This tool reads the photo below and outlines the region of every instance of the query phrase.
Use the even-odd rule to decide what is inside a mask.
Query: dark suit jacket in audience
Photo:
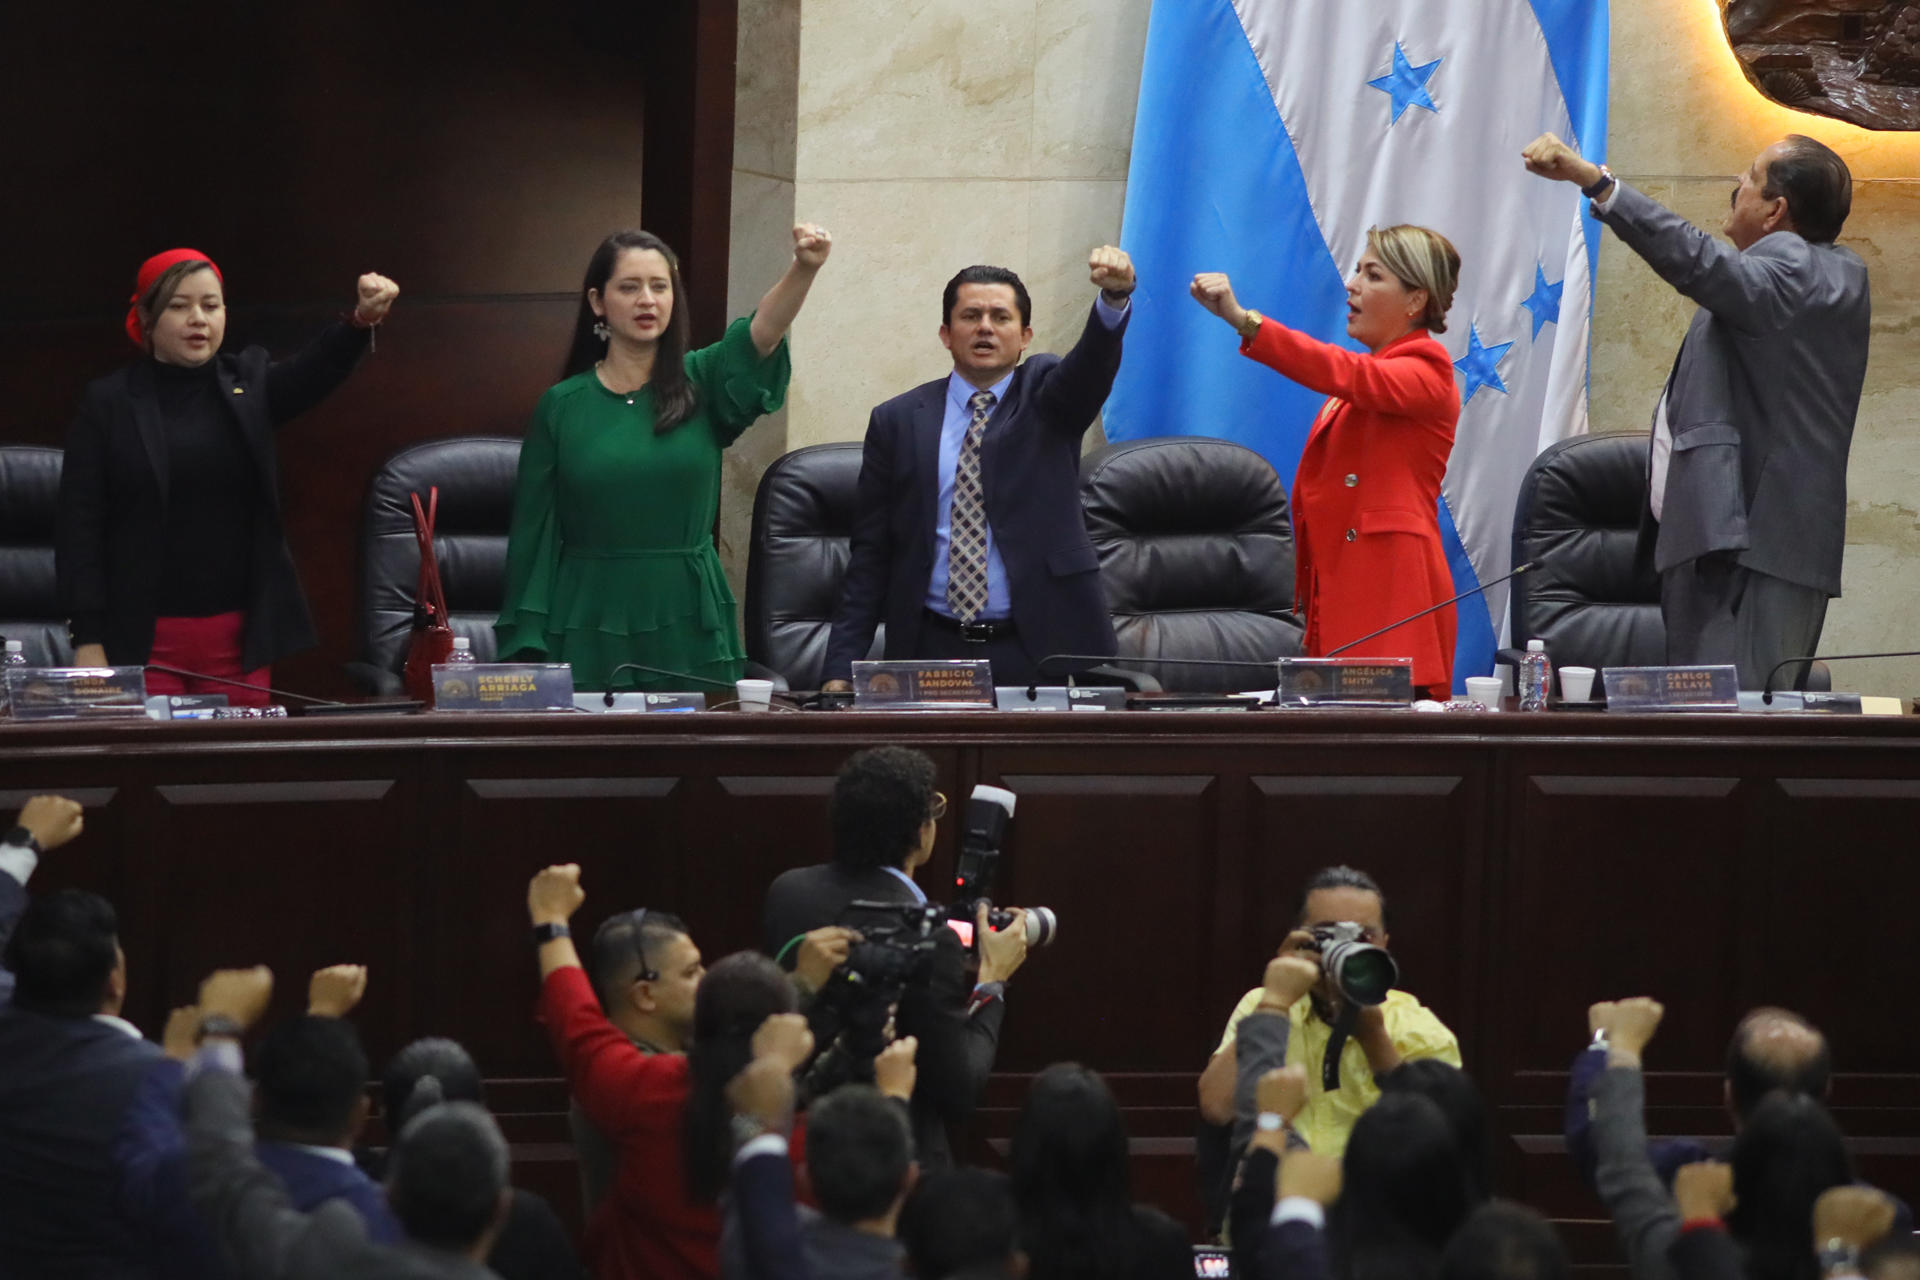
[[[754,1148],[763,1140],[756,1140],[736,1156],[728,1192],[727,1225],[737,1230],[740,1273],[750,1280],[811,1280],[815,1273],[828,1280],[832,1273],[817,1273],[811,1268],[795,1201],[792,1168],[785,1146],[776,1143],[757,1153]]]
[[[901,1002],[896,1022],[899,1034],[916,1036],[918,1076],[911,1109],[916,1154],[924,1170],[940,1169],[953,1164],[946,1124],[967,1121],[992,1070],[1005,1004],[996,998],[969,1017],[965,1014],[974,984],[968,954],[952,929],[939,930],[933,977],[927,986],[909,989]],[[768,890],[763,913],[768,954],[778,954],[795,935],[846,921],[848,905],[857,900],[911,905],[916,899],[902,879],[882,868],[850,873],[829,864],[790,870],[777,877]]]
[[[1257,1280],[1330,1280],[1331,1265],[1324,1231],[1302,1221],[1289,1221],[1266,1227],[1260,1243]]]
[[[486,1280],[494,1274],[476,1263],[451,1254],[414,1245],[384,1246],[368,1240],[360,1215],[342,1201],[331,1201],[310,1215],[294,1210],[279,1179],[264,1167],[253,1153],[246,1080],[224,1070],[208,1069],[186,1085],[185,1122],[189,1151],[189,1189],[195,1205],[213,1226],[243,1280]]]
[[[0,1010],[0,1149],[0,1273],[7,1276],[105,1278],[150,1276],[141,1247],[114,1211],[114,1137],[143,1069],[162,1054],[158,1047],[97,1019],[52,1016],[11,1007]]]
[[[0,870],[0,953],[4,952],[6,944],[25,911],[28,899],[25,886],[6,872]],[[14,986],[14,975],[0,963],[0,1008],[10,1003]]]

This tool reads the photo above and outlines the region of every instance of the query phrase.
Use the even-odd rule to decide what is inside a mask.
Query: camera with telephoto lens
[[[996,931],[1008,927],[1016,917],[1012,911],[993,909],[988,896],[1000,856],[1000,846],[1016,809],[1016,794],[1003,788],[976,784],[970,796],[962,828],[960,849],[956,862],[954,902],[946,909],[947,919],[960,926],[961,937],[970,939],[982,901],[989,903],[988,926]],[[1057,937],[1057,915],[1048,907],[1026,908],[1026,934],[1029,947],[1045,947]]]
[[[1369,1007],[1381,1004],[1398,982],[1397,964],[1388,951],[1365,940],[1365,927],[1353,921],[1315,925],[1310,931],[1314,940],[1312,949],[1318,952],[1323,972],[1345,999],[1353,1006]]]
[[[888,1025],[908,988],[929,983],[940,930],[947,926],[944,907],[856,901],[849,905],[845,923],[861,932],[861,939],[851,945],[847,959],[834,970],[809,1011],[809,1021],[818,1043],[825,1046],[805,1075],[802,1087],[808,1097],[818,1097],[847,1082],[872,1083],[873,1059],[888,1045]]]

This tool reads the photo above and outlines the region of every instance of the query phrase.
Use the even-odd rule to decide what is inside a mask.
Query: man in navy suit
[[[26,886],[41,856],[80,835],[84,824],[83,809],[79,803],[56,795],[32,796],[20,811],[16,823],[0,840],[0,1008],[12,999],[14,976],[3,960],[7,942],[27,907]]]
[[[953,372],[875,407],[866,436],[849,565],[822,669],[826,690],[850,689],[851,662],[868,654],[878,623],[886,623],[886,658],[986,659],[998,684],[1021,683],[1089,662],[1039,669],[1040,660],[1057,653],[1113,655],[1116,643],[1099,577],[1098,559],[1084,526],[1077,489],[1081,440],[1103,405],[1118,370],[1136,275],[1126,253],[1108,245],[1091,253],[1090,278],[1100,291],[1081,337],[1065,357],[1044,355],[1019,363],[1032,339],[1030,298],[1018,275],[1001,267],[968,266],[945,286],[940,338],[952,355]]]

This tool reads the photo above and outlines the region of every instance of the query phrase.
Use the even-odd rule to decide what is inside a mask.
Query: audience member
[[[754,1059],[727,1084],[726,1095],[741,1142],[732,1162],[731,1203],[738,1219],[745,1274],[753,1280],[810,1280],[813,1276],[796,1207],[788,1138],[792,1130],[795,1095],[794,1073],[812,1054],[815,1041],[805,1019],[788,1013],[770,1017],[754,1039]]]
[[[112,1143],[143,1070],[162,1053],[119,1015],[127,988],[127,965],[113,905],[90,892],[65,890],[34,899],[26,908],[7,945],[7,965],[16,977],[12,1003],[0,1013],[0,1168],[0,1250],[9,1273],[24,1276],[142,1276],[150,1274],[139,1241],[114,1208],[116,1174]]]
[[[309,1214],[292,1208],[283,1185],[254,1155],[246,1082],[240,1075],[239,1037],[257,1020],[271,996],[272,974],[262,968],[214,973],[202,984],[198,1005],[202,1046],[190,1068],[185,1097],[190,1189],[196,1207],[215,1228],[240,1280],[426,1280],[482,1280],[492,1274],[482,1265],[507,1208],[508,1147],[491,1117],[473,1104],[455,1103],[432,1109],[403,1129],[394,1147],[387,1187],[390,1204],[408,1239],[401,1247],[368,1241],[361,1216],[341,1200],[330,1201]]]
[[[1034,1280],[1184,1280],[1192,1274],[1192,1254],[1183,1232],[1163,1212],[1132,1203],[1128,1136],[1117,1104],[1099,1073],[1075,1063],[1060,1063],[1043,1070],[1030,1088],[1013,1135],[1010,1157],[1014,1193],[1020,1216],[1020,1241]]]
[[[923,1280],[1024,1280],[1029,1271],[1029,1259],[1019,1247],[1019,1216],[1008,1178],[999,1172],[976,1168],[960,1168],[933,1174],[921,1180],[903,1208],[898,1231],[913,1275]]]
[[[726,1085],[754,1059],[754,1037],[769,1017],[795,1012],[797,1001],[793,986],[776,964],[758,952],[741,952],[723,958],[703,978],[695,1003],[694,1036],[687,1057],[690,1086],[684,1109],[682,1168],[686,1192],[695,1204],[715,1204],[725,1187],[733,1152],[731,1110],[725,1095]]]
[[[1304,885],[1291,930],[1268,968],[1265,985],[1248,992],[1234,1008],[1221,1041],[1200,1077],[1199,1177],[1211,1218],[1218,1220],[1226,1202],[1227,1189],[1254,1126],[1252,1085],[1269,1070],[1294,1063],[1306,1068],[1309,1095],[1293,1126],[1313,1150],[1338,1157],[1356,1120],[1380,1096],[1379,1080],[1405,1061],[1432,1057],[1460,1066],[1458,1043],[1451,1031],[1411,994],[1396,989],[1379,1005],[1349,1011],[1336,987],[1322,974],[1314,928],[1346,921],[1360,926],[1366,941],[1385,948],[1389,943],[1386,900],[1378,884],[1364,872],[1338,865],[1317,871]],[[1325,1087],[1326,1058],[1339,1037],[1337,1088]],[[1240,1034],[1250,1024],[1251,1043],[1241,1046]],[[1346,1018],[1350,1035],[1337,1032]],[[1254,1014],[1273,1015],[1249,1023]]]
[[[9,938],[27,907],[26,886],[41,856],[77,837],[84,827],[83,806],[64,797],[47,795],[31,797],[21,810],[15,824],[0,841],[0,956],[4,956]],[[10,1001],[15,981],[10,965],[0,960],[0,1008]]]
[[[937,791],[934,764],[923,752],[897,747],[878,747],[856,753],[840,768],[829,807],[835,853],[830,864],[789,870],[773,880],[763,908],[767,952],[782,956],[810,931],[847,923],[849,908],[855,901],[925,906],[928,897],[912,877],[929,860],[947,800]],[[975,974],[965,947],[951,929],[938,930],[931,980],[910,985],[900,1000],[896,1020],[900,1034],[914,1036],[920,1044],[918,1084],[912,1108],[916,1149],[923,1168],[943,1168],[953,1162],[947,1126],[969,1118],[992,1069],[1004,1012],[1004,984],[1025,961],[1027,946],[1023,914],[1004,930],[988,930],[983,909],[975,927],[979,960]]]
[[[389,1133],[398,1134],[418,1115],[443,1102],[466,1102],[485,1107],[480,1069],[465,1048],[451,1039],[428,1037],[410,1043],[389,1062],[381,1079]],[[487,1268],[503,1280],[579,1280],[584,1274],[567,1229],[545,1198],[524,1188],[513,1187],[511,1205],[486,1260]],[[387,1153],[362,1152],[362,1165],[377,1177],[384,1176]]]
[[[1571,1264],[1562,1244],[1550,1223],[1536,1211],[1519,1204],[1496,1200],[1481,1205],[1453,1235],[1442,1255],[1440,1280],[1570,1280]]]
[[[1472,1079],[1458,1067],[1437,1058],[1410,1059],[1378,1081],[1383,1094],[1414,1093],[1432,1100],[1446,1119],[1469,1182],[1469,1192],[1477,1205],[1492,1196],[1492,1150],[1485,1101]]]
[[[1308,1149],[1291,1124],[1305,1104],[1307,1090],[1305,1069],[1297,1064],[1268,1070],[1255,1085],[1257,1123],[1232,1189],[1225,1239],[1233,1248],[1233,1268],[1236,1275],[1251,1276],[1258,1273],[1258,1253],[1272,1214],[1279,1164],[1290,1151]],[[1276,960],[1274,965],[1294,965],[1306,963],[1296,959]],[[1250,1028],[1256,1019],[1270,1015],[1255,1014],[1242,1025]]]

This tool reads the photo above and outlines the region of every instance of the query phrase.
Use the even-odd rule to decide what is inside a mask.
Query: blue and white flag
[[[1186,295],[1191,276],[1206,269],[1228,272],[1241,303],[1320,339],[1345,341],[1345,286],[1371,227],[1416,223],[1444,233],[1462,254],[1461,279],[1442,340],[1455,359],[1463,405],[1438,517],[1459,591],[1509,571],[1512,515],[1521,477],[1542,447],[1587,428],[1588,350],[1598,229],[1575,188],[1527,175],[1519,154],[1540,133],[1554,131],[1596,164],[1605,157],[1608,39],[1607,0],[1156,0],[1149,26],[1122,234],[1141,279],[1122,369],[1106,411],[1107,435],[1120,440],[1181,433],[1227,437],[1261,452],[1289,482],[1322,397],[1239,355],[1232,334]],[[1454,683],[1489,671],[1507,611],[1504,585],[1459,606]]]

